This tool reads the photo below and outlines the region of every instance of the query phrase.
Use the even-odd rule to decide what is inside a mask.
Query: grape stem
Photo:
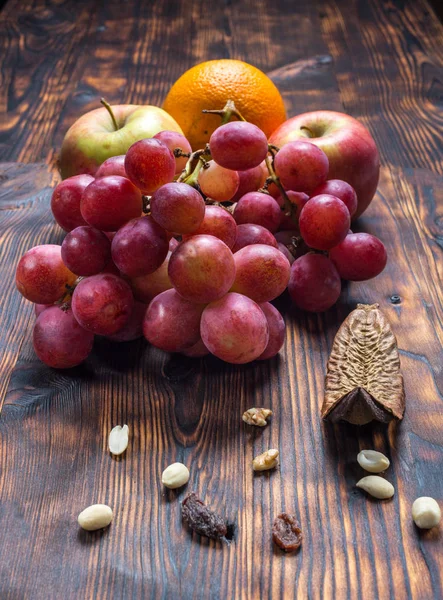
[[[234,101],[228,100],[224,108],[220,110],[202,110],[203,113],[208,114],[218,114],[222,119],[222,125],[223,125],[229,122],[232,116],[234,116],[241,121],[246,121],[246,119],[242,116],[240,112],[236,107]]]
[[[210,153],[209,146],[207,143],[205,149],[201,149],[194,152],[190,154],[184,170],[182,172],[180,176],[177,180],[177,182],[183,182],[190,183],[187,181],[189,177],[190,178],[194,170],[198,168],[197,175],[203,165],[198,166],[200,162],[206,163],[208,158],[210,158]],[[193,168],[193,164],[196,159],[198,159],[197,165]],[[203,161],[200,161],[200,158],[203,158]]]
[[[101,103],[106,109],[110,115],[114,126],[116,131],[118,131],[119,127],[116,119],[111,106],[104,98],[101,98],[100,101]]]
[[[273,160],[271,164],[271,161],[268,155],[265,159],[265,161],[269,174],[269,176],[265,183],[266,189],[272,181],[278,188],[284,201],[284,206],[281,208],[284,212],[285,216],[293,217],[294,208],[287,195],[278,177],[275,172],[273,165]],[[274,149],[275,147],[271,147]]]

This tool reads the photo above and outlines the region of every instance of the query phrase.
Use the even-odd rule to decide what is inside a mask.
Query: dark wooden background
[[[443,148],[443,28],[426,0],[325,0],[163,1],[8,0],[0,14],[0,399],[3,405],[0,423],[0,596],[2,600],[81,598],[192,598],[427,599],[443,597],[443,526],[428,532],[416,530],[409,512],[415,497],[428,494],[443,503]],[[217,57],[241,58],[270,73],[284,95],[289,115],[322,108],[343,110],[360,119],[371,131],[379,147],[383,166],[378,194],[357,227],[380,235],[387,247],[390,261],[384,273],[371,282],[347,285],[337,306],[321,316],[298,313],[285,306],[288,339],[279,359],[235,368],[212,358],[191,361],[161,353],[141,341],[123,345],[96,342],[94,353],[83,366],[66,372],[50,370],[36,360],[31,343],[33,308],[16,291],[13,277],[18,257],[35,244],[62,241],[61,231],[54,225],[49,209],[50,192],[58,180],[55,162],[64,133],[74,120],[105,96],[110,102],[161,103],[174,80],[194,63]],[[380,302],[398,338],[407,395],[406,419],[398,426],[327,426],[320,419],[325,364],[337,327],[358,302]],[[193,536],[181,525],[179,501],[185,492],[165,492],[159,480],[164,466],[179,459],[191,467],[189,487],[237,525],[230,548]],[[392,466],[386,474],[397,490],[392,502],[375,502],[353,487],[363,473],[354,459],[361,448],[377,448],[389,456]],[[284,556],[271,545],[271,522],[282,509],[298,513],[305,536],[300,554]],[[84,507],[99,501],[114,507],[115,520],[104,533],[88,534],[78,530],[76,517]],[[125,457],[114,461],[107,452],[107,434],[115,424],[129,424],[130,444]],[[253,477],[251,458],[270,446],[281,449],[281,468]],[[272,424],[263,430],[249,429],[241,422],[242,411],[252,406],[269,406],[274,412]],[[392,295],[400,295],[400,304],[391,303]]]

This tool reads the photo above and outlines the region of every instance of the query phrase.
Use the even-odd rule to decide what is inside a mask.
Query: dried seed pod
[[[203,536],[214,539],[225,539],[227,532],[227,525],[226,521],[209,509],[197,496],[194,492],[190,492],[182,502],[182,518],[189,526],[193,530],[197,533]]]
[[[128,443],[129,429],[127,425],[122,426],[124,427],[118,426],[114,427],[111,431],[109,435],[109,439],[108,443],[110,452],[115,456],[122,454],[128,448]]]
[[[390,498],[395,494],[395,490],[392,484],[385,479],[379,476],[374,475],[370,476],[367,476],[361,479],[355,486],[362,489],[372,496],[378,499],[386,499]]]
[[[390,463],[389,459],[383,454],[377,451],[371,450],[362,450],[357,456],[357,460],[360,466],[367,471],[373,473],[377,473],[381,472],[385,470],[389,467]]]
[[[267,419],[272,415],[272,411],[270,409],[262,408],[251,408],[244,412],[242,418],[245,423],[252,425],[263,427],[267,425]]]
[[[253,459],[253,471],[259,471],[268,470],[274,468],[278,465],[279,461],[279,451],[276,449],[269,449]]]
[[[295,515],[285,513],[281,513],[274,521],[272,529],[272,535],[274,543],[287,552],[295,551],[300,547],[302,540],[302,534],[299,522],[297,520]]]
[[[359,304],[343,323],[336,335],[328,363],[325,384],[325,395],[322,410],[322,417],[333,422],[344,420],[354,424],[365,424],[375,419],[386,423],[393,419],[402,419],[405,407],[405,399],[403,378],[400,369],[400,362],[396,339],[387,320],[376,304],[372,305]]]

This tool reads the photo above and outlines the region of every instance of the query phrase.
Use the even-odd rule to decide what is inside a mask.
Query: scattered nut
[[[88,507],[81,512],[78,517],[78,523],[84,530],[93,531],[107,527],[111,523],[113,516],[113,511],[109,506],[102,504],[96,504]]]
[[[441,510],[436,500],[430,497],[418,497],[412,505],[412,517],[418,528],[425,529],[429,529],[439,524],[441,517]]]
[[[189,481],[190,475],[188,468],[182,463],[177,462],[170,465],[163,471],[162,476],[162,482],[167,488],[174,489],[178,488],[184,485]]]
[[[272,411],[270,409],[262,408],[251,408],[244,412],[242,417],[243,421],[249,425],[253,425],[263,427],[267,425],[267,419],[272,415]]]
[[[385,479],[378,476],[373,475],[371,476],[367,476],[361,479],[355,486],[362,489],[372,496],[378,499],[386,499],[390,498],[394,495],[395,491],[393,485]]]
[[[367,471],[373,473],[377,473],[381,472],[385,470],[389,467],[390,463],[389,459],[383,454],[377,451],[371,450],[362,450],[357,456],[357,460],[360,466]]]
[[[111,431],[109,435],[109,439],[108,443],[110,452],[115,456],[122,454],[126,450],[128,446],[128,441],[129,429],[127,425],[122,426],[124,427],[118,426],[114,427]]]
[[[278,457],[280,452],[276,449],[269,449],[263,453],[258,456],[254,458],[252,465],[254,471],[259,471],[268,470],[273,468],[277,466],[279,462]]]

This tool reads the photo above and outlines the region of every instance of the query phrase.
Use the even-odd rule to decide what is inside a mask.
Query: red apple
[[[70,128],[66,134],[61,148],[60,163],[61,174],[63,179],[83,172],[94,176],[98,168],[105,160],[113,156],[124,155],[130,146],[137,141],[147,138],[151,138],[160,131],[167,130],[182,133],[181,128],[171,116],[162,109],[154,106],[120,105],[114,105],[112,109],[117,128],[108,110],[104,107],[93,110],[80,117]]]
[[[380,165],[378,152],[375,142],[367,129],[357,120],[346,114],[330,111],[316,111],[299,115],[288,120],[276,129],[271,136],[269,141],[280,148],[289,142],[302,138],[307,139],[325,152],[329,160],[329,179],[340,179],[349,183],[356,190],[358,201],[358,208],[353,218],[356,218],[364,212],[375,194],[378,182]]]

